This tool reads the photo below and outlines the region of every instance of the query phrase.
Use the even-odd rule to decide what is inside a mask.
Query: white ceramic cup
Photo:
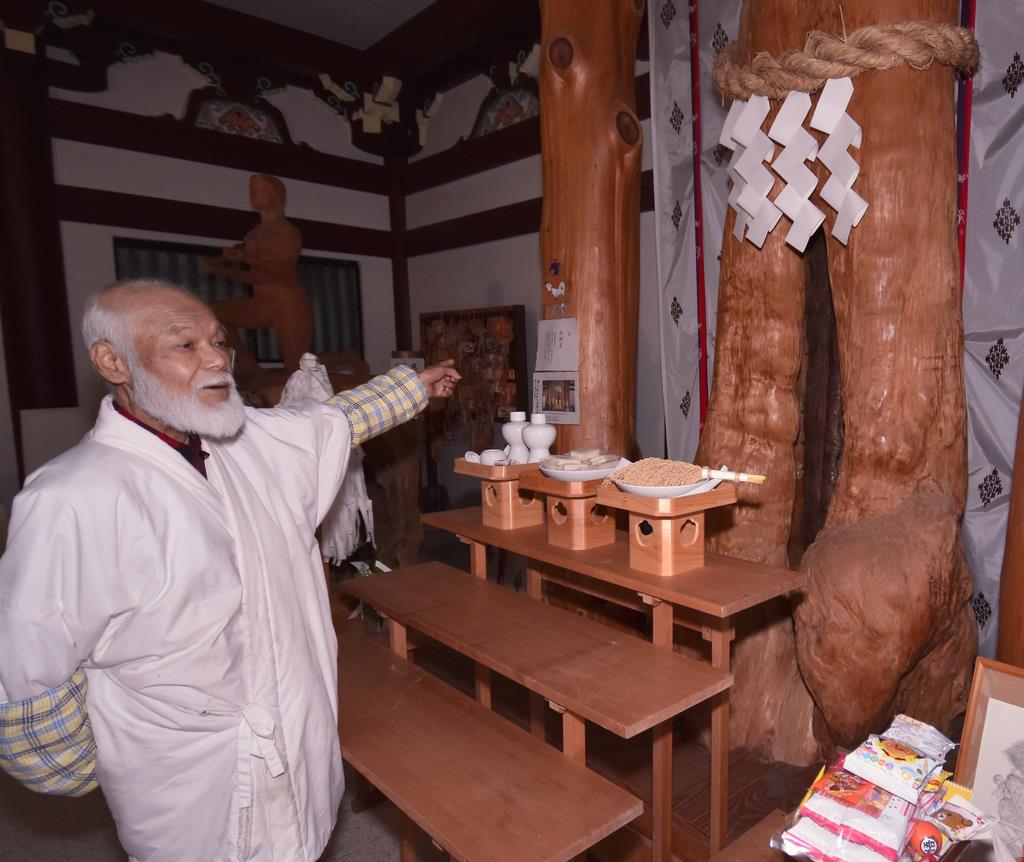
[[[489,466],[493,466],[505,460],[505,454],[503,450],[497,449],[488,449],[480,452],[480,463]]]

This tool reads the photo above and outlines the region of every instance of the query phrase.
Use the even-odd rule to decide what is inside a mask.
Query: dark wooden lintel
[[[56,195],[59,220],[133,229],[219,238],[239,237],[245,235],[256,223],[257,216],[249,211],[70,186],[56,186]],[[298,218],[289,219],[302,232],[304,249],[390,258],[392,253],[391,232]]]
[[[216,131],[188,127],[172,117],[149,117],[52,98],[49,102],[50,128],[53,137],[217,165],[384,195],[389,191],[387,173],[382,165],[325,154],[306,145],[275,144]],[[344,121],[338,118],[339,134]]]

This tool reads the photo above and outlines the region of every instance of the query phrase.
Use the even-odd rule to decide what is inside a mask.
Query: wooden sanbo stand
[[[520,487],[546,496],[547,539],[550,544],[572,550],[584,550],[614,543],[616,534],[614,513],[597,501],[596,497],[602,480],[568,482],[556,480],[544,475],[535,464],[524,467],[520,477]]]
[[[626,510],[629,514],[629,563],[632,568],[652,574],[668,577],[686,571],[703,567],[705,561],[704,511],[737,502],[733,483],[723,483],[710,492],[671,499],[646,498],[622,491],[610,485],[597,492],[596,504]]]
[[[481,500],[483,524],[500,529],[516,529],[544,524],[544,503],[530,491],[522,491],[520,484],[520,475],[524,467],[516,464],[511,465],[491,466],[468,462],[463,457],[455,460],[454,473],[481,478]]]

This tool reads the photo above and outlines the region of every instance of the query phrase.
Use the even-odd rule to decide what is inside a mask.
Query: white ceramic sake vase
[[[528,464],[542,461],[550,456],[550,447],[556,438],[557,430],[554,426],[547,423],[546,415],[542,413],[531,414],[531,422],[522,433],[523,441],[529,448]]]
[[[525,465],[529,456],[529,451],[523,439],[524,431],[529,424],[526,420],[526,413],[521,411],[510,412],[510,421],[502,425],[502,434],[508,446],[507,455],[509,461]]]

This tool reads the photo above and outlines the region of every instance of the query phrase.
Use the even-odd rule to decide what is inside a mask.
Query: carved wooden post
[[[562,451],[582,443],[603,449],[628,455],[635,428],[636,355],[639,263],[639,203],[642,133],[635,111],[635,54],[644,0],[587,0],[585,12],[578,0],[541,0],[542,56],[540,79],[543,177],[543,211],[541,228],[542,318],[576,317],[579,322],[581,345],[578,398],[580,425],[559,427],[557,445]]]

